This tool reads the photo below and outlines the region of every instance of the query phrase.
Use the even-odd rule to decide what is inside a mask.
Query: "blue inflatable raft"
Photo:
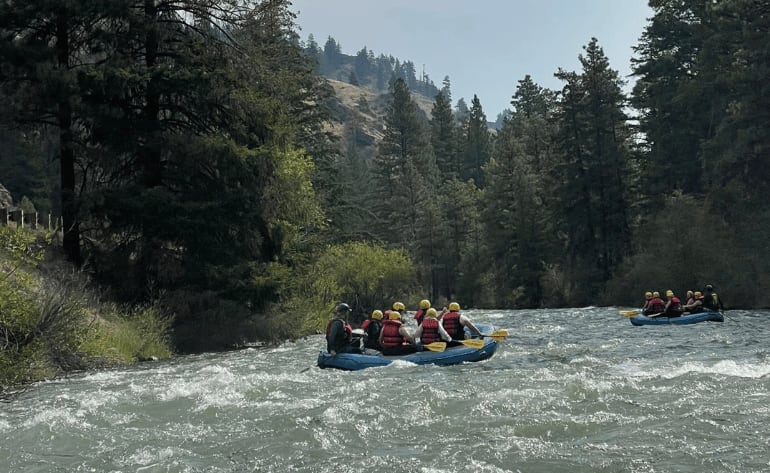
[[[678,317],[667,317],[663,316],[653,317],[648,317],[644,315],[637,315],[629,318],[630,322],[635,326],[648,325],[667,325],[671,324],[676,325],[686,325],[709,321],[718,322],[724,322],[724,316],[719,312],[707,311],[700,313],[685,315]]]
[[[461,344],[456,346],[449,346],[442,352],[422,351],[406,355],[392,356],[385,356],[374,350],[368,350],[365,354],[339,353],[333,357],[325,351],[320,352],[317,359],[317,365],[321,368],[334,368],[344,370],[359,370],[368,368],[386,366],[397,360],[401,360],[419,365],[453,365],[468,362],[475,362],[485,360],[493,356],[498,347],[499,343],[491,338],[485,338],[483,347],[477,349],[465,346]],[[488,326],[476,325],[484,333],[490,333]]]

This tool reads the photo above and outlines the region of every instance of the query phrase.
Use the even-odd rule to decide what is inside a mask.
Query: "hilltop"
[[[383,136],[384,121],[390,99],[390,93],[373,91],[369,88],[358,86],[333,79],[326,79],[336,93],[330,105],[333,122],[331,126],[332,131],[336,136],[345,137],[346,124],[356,128],[356,141],[359,146],[375,146]],[[429,98],[417,93],[412,93],[412,98],[418,107],[426,121],[429,119],[433,103]]]

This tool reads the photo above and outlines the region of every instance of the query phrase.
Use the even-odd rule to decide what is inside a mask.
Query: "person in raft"
[[[693,299],[692,303],[688,303],[683,307],[685,311],[691,313],[689,314],[694,314],[703,312],[703,303],[704,297],[700,291],[695,291],[693,295]]]
[[[653,297],[653,293],[651,291],[647,291],[646,293],[645,291],[645,301],[642,307],[642,313],[646,313],[645,310],[646,312],[649,308],[650,302],[651,301]]]
[[[413,353],[417,350],[414,344],[414,339],[401,321],[401,315],[398,310],[394,310],[389,313],[389,318],[383,322],[383,326],[379,336],[379,343],[382,348],[383,355],[403,355]]]
[[[710,284],[705,285],[705,290],[703,302],[703,306],[705,310],[716,311],[725,310],[721,299],[714,290],[713,286]]]
[[[383,317],[382,311],[378,310],[374,310],[369,318],[362,323],[361,328],[365,332],[364,348],[371,348],[376,350],[380,350],[379,339],[379,335],[383,325],[382,321]]]
[[[474,333],[482,337],[482,334],[468,318],[460,314],[460,305],[456,302],[452,302],[449,305],[448,313],[445,307],[440,316],[440,321],[443,327],[453,340],[462,340],[466,338],[466,334],[464,328],[467,327]]]
[[[665,308],[665,304],[661,298],[658,291],[654,291],[653,296],[648,305],[647,309],[643,310],[643,315],[651,315],[660,314],[664,312]]]
[[[392,306],[392,311],[390,312],[398,312],[402,318],[405,314],[406,309],[404,304],[401,302],[394,302]],[[388,316],[385,320],[389,320]]]
[[[667,290],[666,293],[667,301],[664,307],[664,315],[667,317],[677,317],[681,316],[684,311],[683,307],[679,298],[675,296],[674,292],[671,290]]]
[[[686,297],[687,297],[685,304],[685,306],[687,306],[691,305],[695,302],[695,298],[694,293],[692,290],[688,290],[686,293]]]
[[[419,310],[415,313],[414,318],[418,326],[421,324],[426,314],[426,311],[431,308],[431,304],[429,300],[424,299],[419,302]]]
[[[438,314],[435,308],[428,308],[425,313],[425,316],[413,335],[414,339],[419,341],[418,345],[427,345],[431,343],[441,341],[449,342],[453,339],[446,331],[438,319]]]
[[[326,330],[327,352],[334,356],[338,353],[361,353],[360,344],[360,338],[353,339],[351,326],[347,323],[347,317],[351,310],[350,306],[345,303],[340,303],[337,307],[334,316],[327,325]]]

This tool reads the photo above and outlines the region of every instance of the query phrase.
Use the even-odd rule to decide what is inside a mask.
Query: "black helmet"
[[[711,284],[707,284],[705,287],[706,291],[713,291],[713,286]]]
[[[351,309],[349,305],[345,303],[341,303],[337,306],[336,310],[337,312],[341,312],[345,311],[347,312],[351,311]]]

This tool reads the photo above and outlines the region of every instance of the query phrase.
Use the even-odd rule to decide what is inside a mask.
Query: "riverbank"
[[[2,226],[0,233],[0,343],[0,397],[25,384],[61,376],[71,372],[129,366],[143,360],[170,358],[173,353],[166,336],[172,320],[154,306],[123,306],[104,300],[84,275],[47,256],[50,239],[44,234],[24,232]]]

